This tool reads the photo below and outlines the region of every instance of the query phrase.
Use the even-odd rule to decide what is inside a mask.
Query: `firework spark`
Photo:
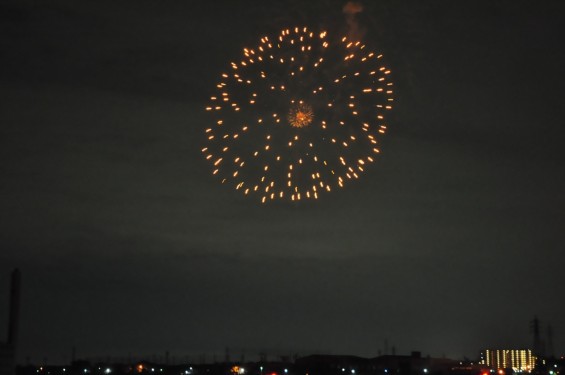
[[[332,39],[326,31],[316,32],[305,27],[282,30],[276,37],[264,36],[255,48],[243,48],[243,58],[232,62],[228,71],[224,72],[216,85],[217,93],[211,97],[206,110],[214,114],[214,124],[205,130],[207,141],[202,151],[212,167],[213,175],[219,176],[223,183],[230,184],[247,195],[255,195],[263,202],[276,199],[318,199],[320,194],[345,185],[350,180],[359,178],[379,151],[379,138],[387,129],[385,113],[392,108],[393,92],[390,71],[382,62],[382,55],[373,52],[360,41],[345,37]]]
[[[307,105],[301,101],[290,109],[288,117],[288,121],[291,126],[299,128],[307,126],[312,123],[314,115],[311,106]]]

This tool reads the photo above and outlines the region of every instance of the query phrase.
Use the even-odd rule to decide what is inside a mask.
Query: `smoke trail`
[[[361,28],[358,22],[357,15],[363,11],[363,6],[360,2],[352,1],[348,1],[343,8],[343,12],[346,18],[346,22],[348,26],[348,37],[352,39],[361,39],[364,35],[365,31]]]

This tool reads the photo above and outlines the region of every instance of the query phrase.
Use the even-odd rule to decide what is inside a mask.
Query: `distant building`
[[[535,368],[536,357],[532,354],[532,350],[528,349],[485,349],[480,352],[481,363],[495,369],[511,369],[516,372],[530,372]]]
[[[361,357],[348,355],[310,355],[305,357],[297,358],[295,362],[295,366],[299,371],[313,375],[323,375],[342,374],[347,375],[367,372],[370,368],[370,360]]]
[[[355,356],[339,355],[315,355],[299,358],[295,362],[297,373],[307,373],[311,375],[346,375],[367,374],[390,375],[482,375],[479,369],[469,369],[454,371],[454,368],[458,366],[460,362],[445,358],[432,358],[428,356],[422,357],[420,352],[415,351],[408,355],[385,355],[370,359]]]
[[[457,366],[459,362],[445,358],[432,358],[428,356],[422,357],[421,352],[417,351],[413,351],[410,355],[386,355],[374,358],[371,361],[373,371],[375,371],[380,374],[418,375],[445,374],[450,373],[453,367]]]

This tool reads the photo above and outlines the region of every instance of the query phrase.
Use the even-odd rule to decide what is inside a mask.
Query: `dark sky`
[[[475,357],[482,347],[523,347],[531,344],[528,322],[535,315],[554,328],[556,353],[565,352],[565,300],[562,296],[565,232],[565,64],[563,6],[562,1],[367,1],[360,18],[368,41],[387,56],[396,87],[396,106],[378,163],[357,182],[314,203],[260,205],[214,181],[200,153],[204,130],[211,120],[203,109],[221,70],[246,46],[257,43],[258,36],[297,23],[343,30],[342,1],[215,1],[132,0],[118,1],[1,1],[0,15],[0,301],[7,301],[10,270],[17,266],[24,272],[19,360],[66,362],[74,344],[80,356],[164,353],[167,349],[174,355],[223,354],[225,346],[252,357],[262,350],[272,354],[323,352],[376,356],[386,340],[402,354],[416,349],[433,356]],[[7,306],[1,302],[0,323],[7,320]]]

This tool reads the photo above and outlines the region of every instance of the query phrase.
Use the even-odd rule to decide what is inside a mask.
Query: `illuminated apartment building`
[[[480,355],[481,359],[481,363],[495,369],[504,369],[511,368],[516,372],[530,372],[534,369],[536,358],[529,349],[486,349],[481,351]]]

